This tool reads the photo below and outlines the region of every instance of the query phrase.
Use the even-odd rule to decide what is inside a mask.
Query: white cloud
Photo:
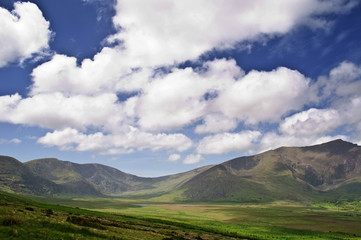
[[[67,96],[81,94],[92,95],[107,92],[116,92],[124,89],[118,89],[122,79],[127,77],[134,72],[133,71],[124,55],[116,48],[113,49],[105,47],[102,51],[95,55],[93,60],[89,59],[84,59],[79,67],[78,65],[77,67],[76,58],[58,54],[53,56],[51,60],[35,68],[32,73],[33,81],[34,82],[31,88],[31,94],[34,95],[44,93],[50,93],[55,91],[60,92]],[[134,90],[128,86],[126,90]],[[126,86],[121,87],[126,89]]]
[[[11,95],[0,96],[0,120],[6,122],[11,122],[10,118],[12,109],[17,106],[21,99],[21,97],[20,95],[16,93],[17,94]]]
[[[235,129],[240,121],[256,124],[262,121],[277,121],[288,111],[300,108],[311,99],[309,80],[298,72],[283,67],[270,72],[253,71],[245,75],[234,60],[221,59],[204,63],[201,69],[174,69],[168,74],[160,74],[148,79],[137,95],[120,102],[113,88],[101,91],[73,90],[74,82],[70,81],[69,85],[60,83],[72,77],[73,71],[83,71],[83,67],[77,67],[74,59],[57,54],[51,61],[34,70],[33,96],[22,99],[19,95],[1,97],[0,102],[4,107],[5,111],[0,120],[20,124],[45,127],[58,130],[43,137],[39,142],[65,149],[113,153],[121,153],[144,149],[158,150],[156,149],[184,151],[192,145],[192,140],[180,133],[172,133],[174,130],[181,129],[199,120],[203,120],[202,124],[195,127],[196,133],[220,133],[203,138],[196,151],[200,153],[218,153],[233,151],[245,151],[257,136],[243,133],[232,134],[223,132]],[[39,72],[48,72],[42,76],[55,76],[54,82],[47,86],[46,77],[39,79]],[[61,71],[57,72],[56,62],[65,63],[72,70],[67,72],[65,67],[59,64]],[[98,134],[85,134],[88,129],[97,129]],[[213,147],[211,140],[223,143]],[[86,82],[78,84],[79,89]],[[160,133],[168,130],[170,133]],[[101,90],[104,83],[100,83]],[[137,130],[131,132],[129,128]]]
[[[174,69],[170,74],[157,76],[147,85],[143,88],[143,95],[139,98],[137,110],[137,114],[139,118],[139,125],[145,129],[154,131],[178,129],[190,124],[204,116],[209,111],[208,107],[209,103],[204,95],[209,94],[215,94],[231,85],[236,77],[242,76],[243,72],[236,64],[235,60],[229,60],[222,59],[209,62],[203,64],[204,71],[198,71],[191,68],[181,69]]]
[[[203,124],[199,125],[195,128],[195,132],[200,134],[205,133],[216,133],[223,132],[235,129],[237,127],[238,123],[235,119],[232,119],[225,116],[221,114],[211,114],[206,116],[205,116]]]
[[[310,80],[297,71],[282,67],[269,72],[253,71],[246,74],[234,60],[221,59],[203,63],[199,69],[178,69],[173,63],[197,58],[204,53],[215,48],[231,48],[243,41],[255,42],[261,37],[266,40],[272,36],[286,33],[296,26],[303,23],[323,27],[327,22],[319,16],[325,13],[343,13],[353,8],[357,1],[282,0],[277,3],[265,0],[172,1],[168,0],[130,1],[118,0],[113,21],[118,28],[118,33],[109,37],[108,41],[121,40],[122,44],[115,47],[105,47],[91,59],[84,59],[79,65],[76,58],[58,54],[33,70],[29,97],[23,98],[18,94],[0,97],[0,121],[42,127],[54,130],[38,140],[41,144],[58,147],[64,150],[87,151],[111,154],[125,153],[144,149],[182,152],[195,145],[192,140],[181,132],[175,132],[200,121],[194,130],[197,134],[215,133],[203,138],[197,146],[196,153],[186,157],[183,163],[192,164],[204,160],[200,154],[218,154],[233,151],[246,151],[258,148],[257,142],[262,137],[259,131],[247,131],[236,133],[227,133],[237,128],[239,122],[256,126],[261,122],[281,123],[283,117],[293,111],[299,111],[308,103],[317,101],[316,90],[323,89],[323,97],[327,98],[333,91],[340,97],[351,96],[353,101],[333,102],[329,109],[308,110],[285,119],[279,128],[283,134],[279,139],[294,141],[297,134],[312,136],[312,140],[322,133],[327,133],[326,125],[330,130],[343,123],[357,125],[361,118],[360,114],[351,114],[359,109],[361,87],[360,80],[361,68],[345,61],[327,77],[321,78],[315,86],[309,86]],[[10,29],[0,31],[0,52],[0,66],[17,59],[23,60],[47,47],[50,35],[49,25],[33,3],[16,3],[13,14],[0,8],[0,23],[10,22]],[[158,66],[174,67],[167,73],[154,72]],[[27,37],[18,38],[9,45],[5,41],[10,41],[16,31]],[[270,134],[263,138],[262,146],[270,146]],[[311,134],[312,127],[324,121],[328,122]],[[179,161],[180,154],[171,154],[168,160]],[[132,93],[128,99],[117,98],[124,93]],[[348,116],[346,122],[346,117],[339,120],[336,115]],[[11,57],[6,51],[12,51]],[[344,85],[344,78],[348,79]]]
[[[9,140],[10,139],[4,139],[0,138],[0,144],[19,144],[23,141],[19,139],[18,138],[14,138]]]
[[[184,164],[195,164],[206,160],[199,154],[191,154],[187,156],[186,157],[183,161]]]
[[[353,63],[349,62],[341,62],[338,66],[331,70],[328,77],[323,76],[318,79],[316,87],[320,90],[322,98],[326,98],[330,97],[334,99],[337,97],[351,97],[356,95],[361,96],[361,66],[357,66]]]
[[[358,97],[350,98],[349,100],[344,102],[343,104],[337,106],[340,113],[343,117],[343,123],[352,125],[356,130],[355,124],[356,126],[361,124],[361,110],[360,112],[361,106],[361,96]]]
[[[297,71],[282,67],[280,67],[270,72],[252,71],[221,92],[215,102],[216,108],[226,116],[230,118],[237,118],[244,121],[249,124],[256,124],[260,122],[276,122],[280,120],[282,116],[291,110],[297,110],[303,107],[307,103],[313,100],[312,93],[309,86],[309,79]]]
[[[136,113],[139,118],[139,125],[144,129],[154,131],[179,129],[204,118],[204,123],[196,128],[196,133],[215,132],[213,133],[234,129],[240,120],[250,124],[257,124],[261,122],[279,122],[282,116],[292,110],[298,110],[311,101],[316,101],[313,90],[309,85],[310,80],[297,71],[282,67],[269,72],[252,71],[246,75],[236,64],[234,60],[222,59],[204,63],[202,72],[190,68],[182,69],[174,69],[170,74],[157,76],[144,88],[143,93],[139,98]]]
[[[176,162],[180,160],[181,156],[178,154],[172,154],[168,157],[168,161],[172,162]]]
[[[146,1],[136,0],[130,1],[118,0],[116,7],[117,12],[113,19],[114,24],[120,28],[119,33],[109,38],[109,41],[122,40],[130,61],[136,62],[142,66],[149,66],[170,64],[196,58],[203,53],[214,48],[231,48],[235,43],[247,40],[256,40],[260,36],[272,36],[278,34],[285,34],[297,25],[304,23],[322,27],[328,22],[319,16],[325,13],[342,13],[346,12],[356,5],[358,1],[342,1],[294,0],[296,1],[282,0],[277,2],[265,0],[217,0],[213,1],[201,0],[196,1],[186,0],[179,1],[175,0],[150,0]]]
[[[329,76],[320,77],[316,83],[312,88],[316,88],[321,93],[320,98],[323,100],[327,99],[330,106],[329,108],[321,109],[312,108],[295,114],[286,118],[280,123],[279,128],[280,134],[274,132],[270,132],[264,135],[259,146],[259,150],[266,150],[281,146],[303,146],[321,143],[340,138],[346,140],[350,140],[355,142],[359,141],[359,134],[361,131],[361,114],[359,110],[361,109],[361,67],[349,62],[343,62],[330,71]],[[351,132],[350,136],[335,134],[335,130],[340,127]]]
[[[283,146],[294,147],[299,146],[299,147],[303,146],[307,146],[324,143],[327,142],[338,139],[342,139],[348,142],[349,138],[350,137],[343,135],[337,135],[331,136],[327,135],[323,136],[301,136],[303,137],[292,135],[280,135],[274,132],[269,132],[263,136],[261,141],[259,145],[255,147],[256,151],[258,152],[262,152],[273,149]]]
[[[2,105],[2,99],[14,104],[7,105],[6,114],[0,116],[0,120],[18,124],[22,124],[35,126],[39,126],[52,129],[62,129],[67,127],[71,127],[83,130],[91,126],[100,127],[110,125],[114,121],[121,121],[122,115],[122,106],[115,104],[117,98],[115,94],[104,94],[91,97],[80,95],[70,97],[66,97],[60,93],[54,93],[50,94],[39,94],[32,97],[19,100],[19,95],[13,95],[12,97],[6,96],[1,97],[0,101],[0,105]]]
[[[138,116],[140,117],[139,123],[144,129],[159,130],[166,130],[174,128],[179,128],[190,123],[203,115],[205,111],[206,103],[201,101],[202,96],[207,90],[207,85],[202,82],[206,79],[201,79],[194,73],[192,69],[189,68],[184,70],[176,70],[163,78],[155,79],[148,85],[144,91],[144,93],[139,100],[139,105],[137,109]]]
[[[30,57],[34,54],[44,52],[48,47],[48,43],[51,37],[51,33],[49,29],[49,22],[45,20],[40,10],[35,4],[28,2],[16,2],[14,5],[14,9],[12,12],[0,7],[0,68],[11,62],[14,62],[18,60],[22,61]]]
[[[21,140],[17,138],[14,138],[9,141],[12,143],[18,144],[22,142]]]
[[[318,109],[313,108],[293,115],[285,119],[280,125],[280,131],[286,134],[299,136],[300,135],[305,136],[316,135],[320,135],[332,132],[333,130],[341,125],[341,117],[337,111],[333,109]]]
[[[176,150],[180,152],[184,151],[190,148],[193,143],[189,138],[182,134],[154,134],[142,132],[137,129],[130,127],[128,132],[104,135],[101,131],[93,134],[85,134],[75,129],[69,128],[62,130],[57,130],[53,132],[49,132],[38,140],[38,143],[48,146],[56,146],[63,150],[90,151],[105,154],[111,154],[128,153],[137,150],[149,149],[153,151],[164,150]]]
[[[262,134],[257,131],[244,131],[239,133],[222,133],[205,137],[200,141],[196,151],[201,154],[221,154],[228,153],[234,151],[234,152],[249,151]]]

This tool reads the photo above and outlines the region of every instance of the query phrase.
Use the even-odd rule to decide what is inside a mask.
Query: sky
[[[210,0],[146,0],[42,0],[20,1],[0,0],[0,154],[14,157],[23,162],[34,159],[51,157],[78,163],[101,163],[138,176],[151,177],[182,172],[206,165],[219,163],[237,157],[255,154],[282,146],[305,146],[340,139],[361,145],[361,4],[359,0]]]

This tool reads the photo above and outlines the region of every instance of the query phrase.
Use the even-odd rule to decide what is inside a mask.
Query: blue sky
[[[361,4],[356,0],[334,0],[330,1],[308,0],[283,1],[253,0],[238,1],[228,0],[217,1],[135,0],[61,0],[15,1],[2,0],[0,7],[0,154],[13,156],[22,161],[50,157],[81,163],[95,162],[115,167],[123,171],[143,176],[158,176],[189,170],[199,166],[219,163],[235,157],[257,153],[282,146],[302,146],[320,143],[339,138],[361,145]]]

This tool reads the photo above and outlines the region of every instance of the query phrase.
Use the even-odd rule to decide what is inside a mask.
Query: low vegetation
[[[0,193],[0,220],[2,224],[0,226],[0,239],[106,239],[235,239],[235,237],[225,235],[216,231],[212,231],[188,224],[180,223],[158,219],[131,216],[101,212],[50,204],[42,203],[15,195],[4,193]]]
[[[326,202],[309,205],[286,202],[275,202],[271,204],[235,204],[193,203],[182,204],[166,203],[158,203],[147,200],[140,200],[100,198],[69,200],[56,199],[56,204],[45,203],[55,200],[43,198],[41,202],[7,193],[0,193],[0,239],[142,239],[299,239],[361,239],[361,202],[350,202],[346,201],[332,202]]]
[[[188,172],[157,178],[143,178],[128,174],[112,168],[97,164],[78,164],[52,159],[35,160],[24,164],[10,157],[0,156],[0,239],[178,239],[356,239],[361,239],[361,178],[359,174],[361,170],[361,147],[339,140],[323,144],[300,148],[281,148],[253,156],[237,158],[217,165],[199,168]]]

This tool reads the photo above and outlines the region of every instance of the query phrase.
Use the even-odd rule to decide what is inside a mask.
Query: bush
[[[20,219],[12,217],[8,217],[4,219],[3,222],[3,226],[8,226],[19,225],[17,226],[21,225],[21,223]]]
[[[66,220],[66,221],[80,226],[91,227],[100,229],[104,230],[106,229],[103,225],[102,227],[101,221],[97,218],[93,217],[79,216],[68,216]]]
[[[52,210],[50,209],[46,209],[41,211],[44,212],[46,216],[48,216],[49,218],[49,216],[54,214]]]

